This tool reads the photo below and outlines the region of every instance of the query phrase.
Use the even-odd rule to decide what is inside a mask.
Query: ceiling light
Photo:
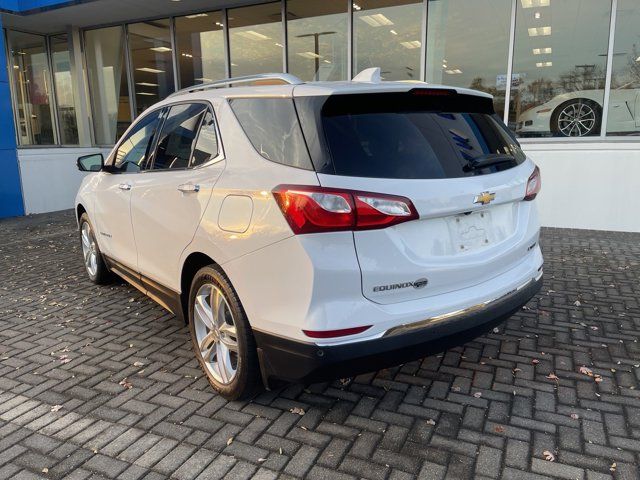
[[[541,13],[539,12],[535,12],[534,14],[534,18],[536,19],[540,19],[541,17]]]
[[[326,59],[324,59],[323,62],[329,64],[333,63],[332,62]]]
[[[137,95],[148,96],[154,96],[157,94],[146,92],[137,92]]]
[[[536,27],[528,28],[528,34],[530,37],[541,36],[546,36],[551,35],[551,26],[545,26],[543,27]]]
[[[363,21],[373,27],[377,27],[384,26],[393,25],[394,23],[382,14],[375,14],[371,15],[367,15],[359,17]]]
[[[549,6],[550,4],[550,0],[521,0],[522,6],[523,8],[544,7]]]
[[[553,65],[552,62],[548,61],[549,62],[538,62],[536,63],[536,67],[541,68],[547,67],[551,67]]]
[[[361,9],[361,8],[358,4],[354,3],[353,4],[353,9],[356,11],[360,11]]]
[[[279,47],[283,48],[283,45],[280,43],[276,42],[275,45]]]
[[[549,54],[553,53],[552,52],[552,48],[550,47],[546,47],[544,48],[535,48],[532,50],[534,55]]]
[[[234,32],[238,35],[243,37],[246,38],[254,40],[262,40],[269,39],[271,38],[267,36],[252,30],[245,30],[247,31]]]
[[[219,22],[215,22],[216,25],[220,27],[223,27],[224,25],[223,23]]]
[[[421,42],[416,40],[414,41],[409,41],[401,42],[400,44],[404,47],[408,49],[413,49],[420,48],[421,46]]]
[[[457,69],[451,69],[445,70],[445,73],[450,74],[461,74],[462,72],[461,70],[456,68]]]
[[[143,68],[138,68],[135,70],[143,72],[159,74],[161,73],[165,73],[165,71],[163,70],[146,67],[141,67]]]
[[[162,46],[158,47],[153,47],[149,49],[156,52],[160,52],[162,53],[166,52],[170,52],[173,50],[170,48]]]
[[[637,62],[640,62],[640,55],[638,58],[637,57],[635,61]]]
[[[146,82],[137,82],[136,85],[150,87],[158,87],[158,84]]]
[[[195,78],[193,79],[197,81],[208,82],[212,82],[213,80],[209,78],[201,77],[197,78]]]
[[[188,19],[192,19],[202,17],[206,17],[209,15],[206,13],[200,13],[198,14],[187,15],[186,18]]]
[[[321,58],[321,56],[313,52],[307,51],[305,52],[297,52],[298,55],[303,57],[312,59]]]
[[[390,33],[394,35],[397,35],[397,32],[396,31],[392,29],[391,31],[390,29]]]

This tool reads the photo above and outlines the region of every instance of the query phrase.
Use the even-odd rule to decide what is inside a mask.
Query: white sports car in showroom
[[[521,136],[540,136],[579,137],[599,134],[602,120],[603,90],[583,90],[558,95],[546,103],[528,109],[519,116],[516,126],[516,133]],[[640,130],[640,88],[631,88],[627,85],[615,90],[611,90],[610,101],[610,106],[607,129],[608,133],[619,133],[623,134],[636,133]]]

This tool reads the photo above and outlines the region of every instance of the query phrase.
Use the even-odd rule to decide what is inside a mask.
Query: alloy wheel
[[[597,121],[597,113],[592,106],[586,103],[578,102],[566,106],[560,113],[558,117],[558,128],[564,136],[577,136],[577,137],[589,135],[593,130]]]
[[[92,232],[90,224],[86,221],[82,224],[81,233],[81,240],[85,266],[87,271],[91,277],[96,277],[98,266],[98,254],[96,244]]]
[[[217,382],[226,385],[230,384],[236,377],[239,357],[237,331],[234,318],[228,303],[220,289],[211,283],[206,283],[199,288],[194,300],[193,319],[198,351],[207,369]]]

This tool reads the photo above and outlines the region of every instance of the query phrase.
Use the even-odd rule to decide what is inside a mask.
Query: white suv
[[[534,199],[540,188],[540,172],[494,112],[492,99],[486,93],[414,82],[382,82],[375,68],[347,82],[305,83],[287,74],[270,74],[197,86],[180,91],[146,111],[134,122],[105,161],[100,154],[77,159],[80,170],[97,172],[85,177],[77,196],[76,208],[87,274],[95,283],[104,283],[113,271],[189,324],[196,356],[212,386],[227,398],[247,398],[263,383],[267,387],[275,381],[306,381],[346,377],[413,360],[461,343],[487,331],[522,307],[541,288],[543,259],[538,245],[539,227]]]

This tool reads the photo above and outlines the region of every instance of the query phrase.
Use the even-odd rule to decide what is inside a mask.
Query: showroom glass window
[[[345,80],[350,77],[347,73],[347,34],[348,27],[347,2],[343,0],[326,0],[322,2],[310,2],[306,0],[289,0],[287,4],[288,60],[289,66],[289,72],[306,81],[326,81]]]
[[[222,12],[213,12],[199,13],[176,18],[175,23],[176,52],[179,70],[180,88],[184,88],[225,78],[225,61],[223,19]]]
[[[169,19],[161,19],[128,25],[129,46],[135,93],[136,116],[140,114],[149,107],[175,91],[171,42]]]
[[[353,20],[354,74],[371,67],[380,67],[383,80],[403,80],[407,79],[420,80],[420,68],[423,9],[423,1],[397,0],[355,0],[353,4]]]
[[[95,143],[99,145],[112,145],[120,138],[131,122],[131,116],[125,59],[125,39],[123,27],[111,27],[102,29],[85,31],[85,49],[86,63],[95,136]]]
[[[74,98],[74,79],[72,74],[69,42],[67,34],[61,34],[50,37],[51,60],[52,68],[58,119],[60,131],[60,143],[64,145],[76,145],[79,143],[78,132],[78,128]]]
[[[467,0],[430,0],[428,4],[427,54],[426,82],[470,88],[487,92],[494,96],[494,108],[499,115],[503,117],[507,77],[508,50],[510,33],[510,23],[512,4],[511,0],[475,0],[471,3]],[[491,34],[486,30],[482,25],[491,27]]]
[[[640,135],[640,3],[636,0],[618,0],[617,10],[611,85],[607,126],[607,135]]]
[[[520,137],[581,137],[599,135],[601,125],[605,83],[611,2],[602,0],[518,0],[517,5],[511,98],[509,109],[509,125]]]
[[[277,2],[238,8],[228,10],[229,35],[230,39],[231,73],[232,77],[270,72],[283,72],[283,33],[281,13],[281,3]]]
[[[55,144],[54,125],[52,107],[52,90],[49,67],[47,58],[45,37],[21,32],[7,31],[10,48],[10,65],[13,75],[18,122],[17,131],[20,145],[48,145]]]

